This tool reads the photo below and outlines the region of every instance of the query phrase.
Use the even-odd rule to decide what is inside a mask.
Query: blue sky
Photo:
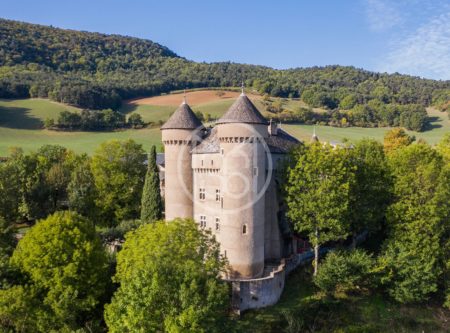
[[[333,64],[350,65],[376,71],[397,72],[438,79],[450,79],[450,0],[444,0],[258,0],[226,0],[157,1],[147,0],[79,0],[73,1],[39,0],[1,0],[0,17],[72,29],[129,35],[153,40],[170,48],[178,54],[191,60],[208,62],[227,61],[265,65],[277,68],[320,66]]]

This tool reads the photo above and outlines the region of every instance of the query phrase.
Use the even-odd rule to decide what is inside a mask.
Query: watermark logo
[[[239,214],[252,207],[260,200],[264,200],[264,196],[271,182],[273,175],[273,163],[270,150],[263,135],[253,126],[247,124],[237,123],[233,125],[233,133],[219,140],[218,133],[208,134],[217,136],[213,140],[205,136],[205,129],[199,127],[185,138],[183,142],[191,142],[191,145],[185,144],[180,147],[177,159],[177,179],[186,196],[191,199],[195,207],[194,212],[198,214],[220,215],[227,214]],[[214,152],[209,154],[203,152],[193,159],[199,160],[203,159],[203,163],[194,165],[192,183],[182,175],[187,174],[182,171],[192,166],[186,164],[186,156],[194,157],[196,148],[204,149],[213,148]],[[211,159],[216,162],[211,165]],[[204,146],[198,147],[199,143]]]

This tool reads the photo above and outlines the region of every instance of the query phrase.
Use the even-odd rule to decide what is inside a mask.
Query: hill
[[[239,86],[242,81],[260,93],[278,97],[302,98],[309,106],[346,110],[375,100],[385,104],[417,105],[428,106],[435,102],[444,105],[449,98],[450,81],[437,81],[397,74],[379,74],[351,67],[333,66],[277,70],[267,67],[226,62],[216,63],[198,63],[182,58],[165,47],[151,41],[129,37],[68,30],[0,19],[0,97],[6,98],[47,97],[53,100],[92,109],[119,108],[122,100],[143,96],[152,96],[178,89],[201,87],[226,87]],[[357,110],[361,116],[356,121],[363,125],[381,120],[371,118],[370,113],[379,113],[375,105],[369,110]],[[391,119],[382,120],[394,123]]]

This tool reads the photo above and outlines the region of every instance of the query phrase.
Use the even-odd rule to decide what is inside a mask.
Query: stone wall
[[[285,280],[285,263],[283,262],[278,266],[266,277],[248,280],[235,280],[231,281],[232,289],[232,307],[235,312],[239,314],[243,311],[250,309],[260,308],[276,304],[280,297],[284,288]]]
[[[281,264],[277,266],[269,273],[262,278],[242,280],[227,280],[232,286],[232,308],[238,315],[244,310],[261,308],[276,304],[280,298],[284,288],[286,277],[293,271],[300,266],[304,265],[312,261],[315,253],[311,250],[300,254],[295,254],[288,258],[281,260]],[[365,240],[367,236],[367,231],[363,231],[356,239],[356,244],[359,244]],[[334,248],[322,247],[318,253],[321,257]]]

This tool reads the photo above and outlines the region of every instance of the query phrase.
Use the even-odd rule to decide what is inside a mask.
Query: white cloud
[[[366,14],[369,22],[369,26],[371,30],[378,32],[384,31],[389,29],[401,23],[403,19],[401,14],[397,7],[396,7],[390,2],[382,0],[366,0]]]
[[[398,40],[391,43],[391,49],[384,61],[379,67],[380,71],[393,72],[398,72],[432,78],[450,80],[450,11],[447,7],[445,12],[432,18],[427,22],[419,27],[414,33],[408,35],[402,39],[398,38]]]

